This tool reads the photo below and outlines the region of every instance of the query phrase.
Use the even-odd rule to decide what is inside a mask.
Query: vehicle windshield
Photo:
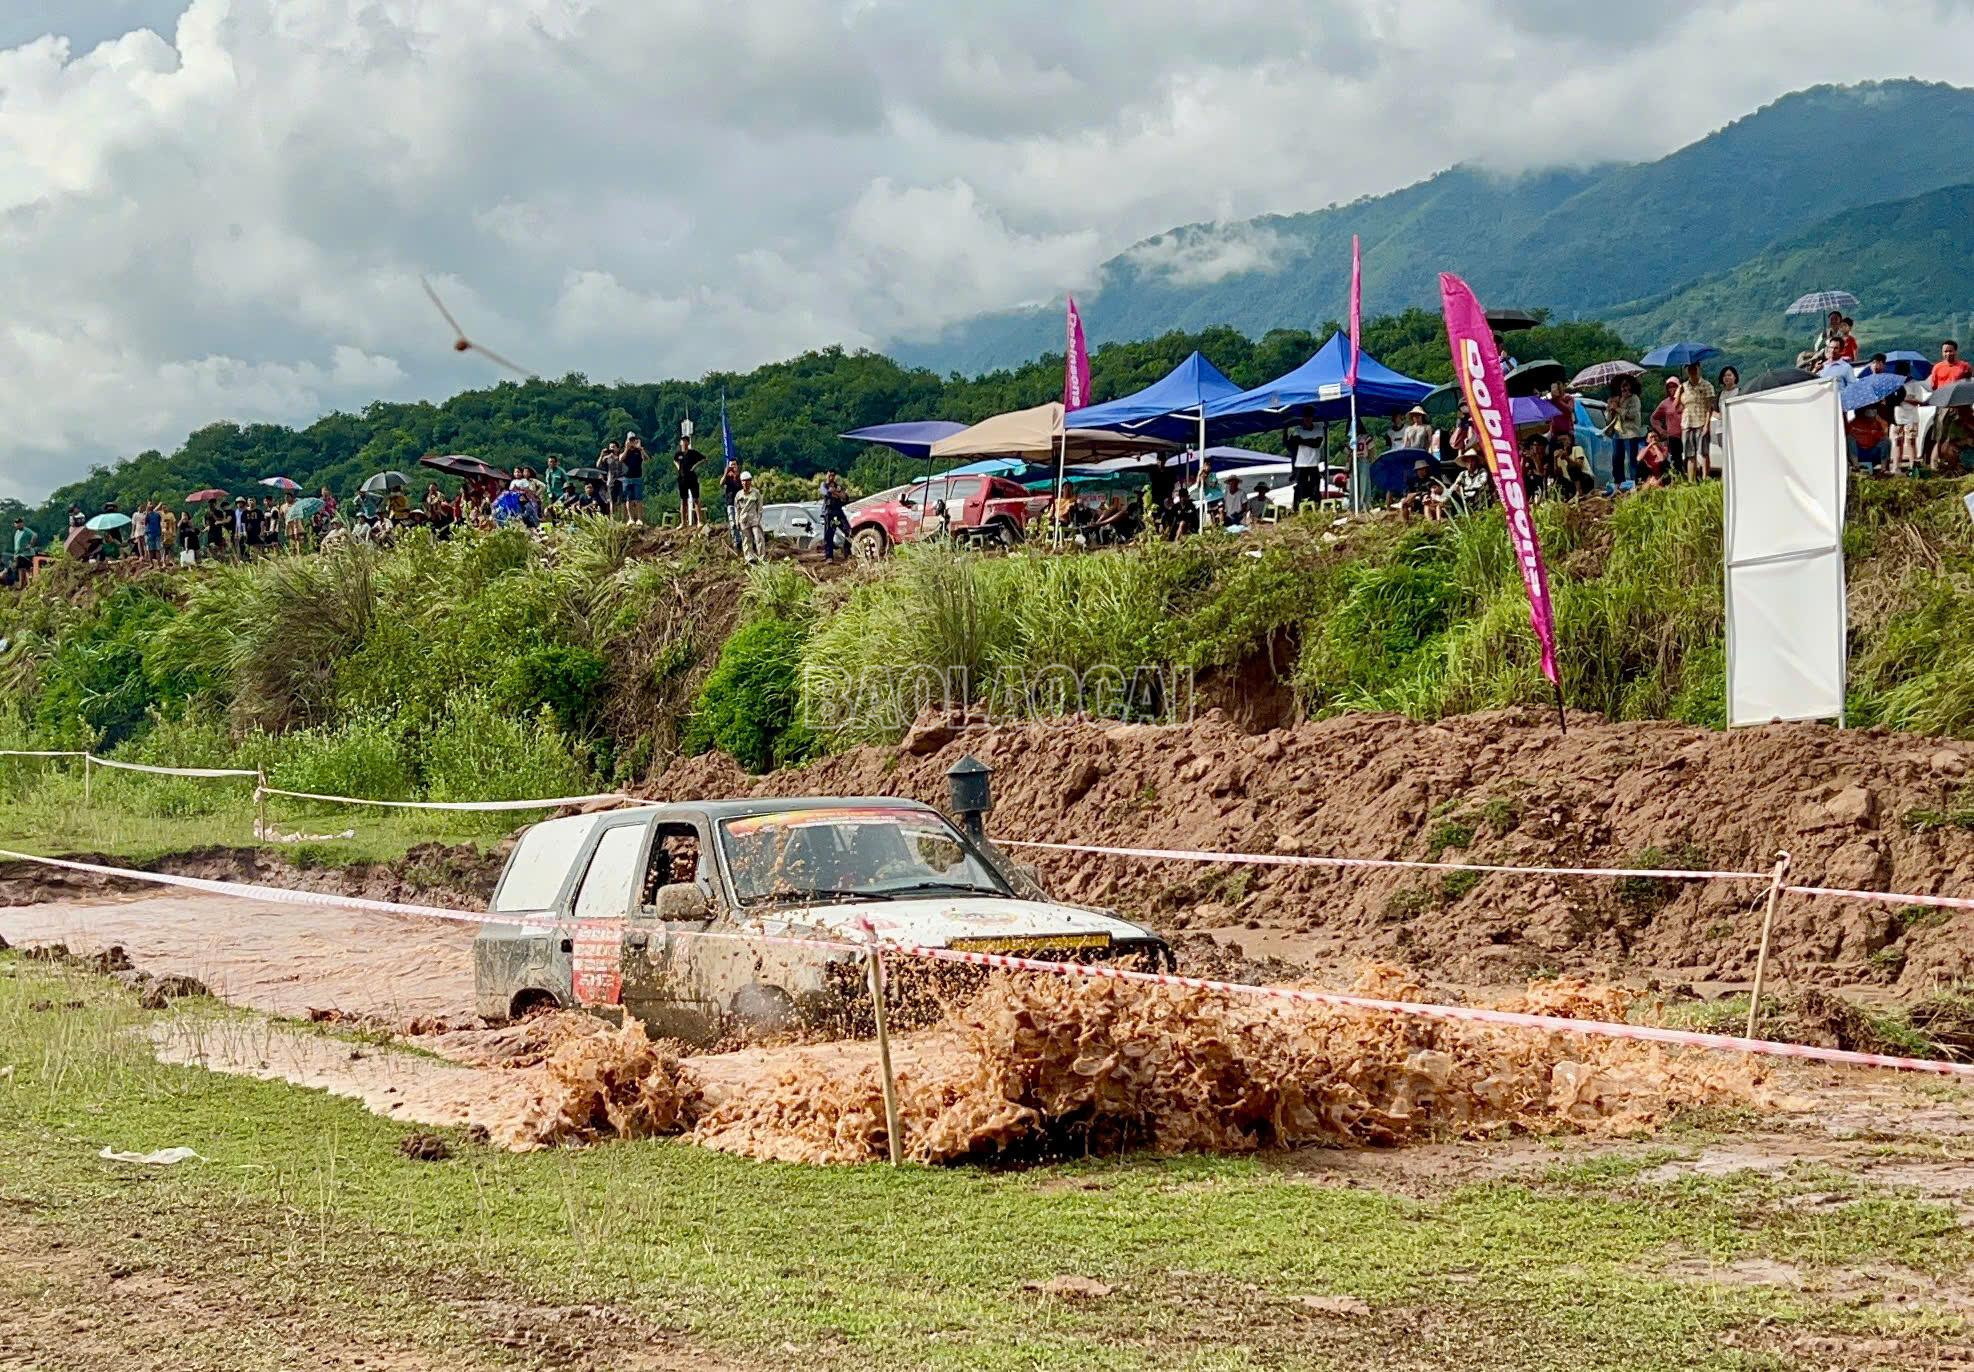
[[[876,900],[948,894],[1008,895],[1008,886],[965,846],[956,830],[940,814],[904,807],[804,809],[730,819],[719,824],[720,840],[739,903],[743,906],[809,900]]]

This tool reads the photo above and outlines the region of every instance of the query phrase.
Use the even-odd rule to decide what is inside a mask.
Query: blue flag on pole
[[[721,401],[721,431],[724,462],[737,462],[738,458],[727,415],[726,398],[723,390]]]

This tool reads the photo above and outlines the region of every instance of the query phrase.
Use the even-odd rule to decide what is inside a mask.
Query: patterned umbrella
[[[296,482],[284,476],[272,476],[260,480],[258,484],[291,492],[300,490],[301,486]]]
[[[1574,376],[1571,385],[1578,387],[1596,387],[1608,385],[1623,377],[1642,375],[1645,369],[1637,364],[1626,360],[1613,360],[1587,367]]]
[[[1857,298],[1849,292],[1837,290],[1811,292],[1800,297],[1785,310],[1787,315],[1825,314],[1831,311],[1846,311],[1856,308],[1859,303]]]

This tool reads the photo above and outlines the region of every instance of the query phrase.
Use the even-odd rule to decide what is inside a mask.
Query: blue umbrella
[[[1659,347],[1644,355],[1641,361],[1646,367],[1682,367],[1720,355],[1720,350],[1712,346],[1694,342],[1680,342]]]
[[[1900,350],[1886,353],[1886,364],[1888,369],[1910,378],[1929,376],[1933,361],[1924,354],[1910,350]]]
[[[1904,378],[1890,372],[1863,374],[1844,387],[1841,394],[1842,407],[1849,412],[1866,409],[1903,390],[1906,383]]]
[[[133,522],[129,515],[112,512],[98,515],[88,520],[85,527],[96,532],[107,532],[128,526]]]

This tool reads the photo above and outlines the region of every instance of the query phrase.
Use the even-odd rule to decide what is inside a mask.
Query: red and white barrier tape
[[[1549,1032],[1653,1042],[1674,1046],[1792,1058],[1850,1066],[1915,1072],[1974,1080],[1974,1064],[1942,1062],[1647,1026],[1427,1003],[1393,1001],[1341,993],[1258,985],[1135,970],[1104,964],[1064,963],[1004,954],[984,953],[893,942],[877,945],[883,951],[923,960],[1312,1003],[1376,1012],[1484,1023]],[[471,923],[519,924],[528,929],[571,926],[530,924],[512,917],[149,872],[1,850],[1,858],[191,889],[218,895],[302,905],[319,905]],[[709,930],[685,932],[684,936],[815,948],[865,954],[871,945],[792,936]],[[574,927],[587,930],[621,929],[626,920],[575,921]]]
[[[1829,888],[1806,886],[1783,886],[1784,893],[1815,898],[1819,897],[1896,904],[1904,904],[1955,909],[1974,909],[1974,899],[1959,897],[1862,891],[1842,888]]]
[[[325,893],[137,870],[0,849],[0,859],[30,862],[62,869],[133,880],[224,896],[298,905],[319,905],[374,913],[406,915],[465,923],[522,923],[529,928],[550,927],[482,913],[377,900],[332,893]]]
[[[607,793],[539,799],[487,801],[417,801],[372,799],[303,792],[264,786],[257,788],[257,794],[332,803],[415,810],[488,812],[550,809],[609,801],[621,802],[634,807],[656,804],[619,793]]]
[[[1265,854],[1182,849],[1145,848],[994,839],[995,846],[1175,861],[1338,868],[1354,867],[1602,878],[1647,878],[1673,880],[1722,880],[1771,881],[1772,873],[1723,870],[1582,868],[1576,867],[1520,866],[1457,862],[1343,857],[1296,854]]]

